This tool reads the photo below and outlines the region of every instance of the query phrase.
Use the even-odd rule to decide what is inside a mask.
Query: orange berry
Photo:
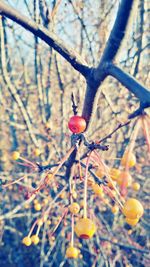
[[[74,202],[69,206],[69,209],[72,214],[76,214],[80,211],[80,207],[78,203]]]
[[[66,253],[66,257],[69,258],[74,258],[74,259],[78,258],[79,250],[76,248],[72,246],[71,246],[67,248]]]
[[[118,178],[120,174],[120,170],[116,168],[112,168],[110,171],[110,176],[113,181],[117,181]]]
[[[26,246],[30,246],[32,243],[31,238],[27,236],[23,238],[22,243]]]
[[[32,237],[31,235],[31,240],[34,245],[37,245],[39,242],[40,241],[38,236],[37,235],[33,235]]]
[[[131,152],[130,153],[126,152],[125,152],[121,160],[121,165],[126,167],[126,166],[130,168],[135,166],[136,162],[136,158],[134,154]]]
[[[93,178],[94,177],[89,177],[87,181],[88,186],[91,187],[95,182]]]
[[[119,176],[117,180],[118,185],[121,186],[124,184],[125,187],[129,187],[131,185],[132,181],[132,177],[129,172],[125,171],[122,171]]]
[[[102,187],[95,183],[95,184],[92,185],[93,193],[94,191],[95,195],[102,197],[104,196],[103,189]]]
[[[100,167],[96,170],[95,175],[101,179],[105,176],[105,170],[103,166],[98,166]]]
[[[85,218],[81,218],[83,219],[79,219],[76,224],[75,227],[75,232],[77,236],[83,239],[88,239],[92,237],[95,233],[96,231],[96,227],[94,223],[91,219]]]
[[[139,219],[131,219],[127,217],[125,219],[126,223],[127,223],[131,226],[135,226],[139,221]]]
[[[14,151],[12,154],[12,159],[14,160],[18,160],[20,156],[20,153],[18,151]]]
[[[111,181],[113,182],[109,181],[108,181],[107,185],[110,189],[114,189],[114,186],[116,186],[116,181]]]
[[[132,185],[132,189],[136,191],[139,191],[140,187],[140,184],[136,182],[135,181]]]
[[[137,199],[131,198],[129,198],[125,203],[123,208],[122,211],[125,216],[130,219],[138,219],[143,216],[144,210],[142,205]]]
[[[112,206],[111,210],[113,214],[117,214],[119,211],[119,207],[117,205],[113,205],[115,206]]]

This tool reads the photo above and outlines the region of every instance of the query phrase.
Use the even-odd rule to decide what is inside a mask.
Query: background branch
[[[59,39],[55,34],[49,31],[41,25],[37,25],[34,21],[23,15],[20,12],[1,1],[0,4],[0,14],[9,18],[20,25],[24,28],[28,30],[35,35],[41,39],[50,46],[54,49],[62,56],[78,71],[84,76],[88,76],[87,75],[89,71],[89,68],[83,58],[73,49],[68,47],[68,45],[66,46],[63,40]]]

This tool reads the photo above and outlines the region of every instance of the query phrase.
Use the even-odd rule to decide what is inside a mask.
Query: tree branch
[[[128,74],[118,67],[110,63],[108,63],[108,69],[107,67],[108,74],[114,77],[115,78],[131,92],[140,100],[141,105],[143,108],[150,107],[150,91],[143,86],[136,80],[130,75]]]
[[[98,89],[101,84],[108,75],[107,70],[107,62],[111,62],[113,60],[117,53],[121,43],[124,37],[132,6],[134,0],[122,0],[120,5],[118,11],[115,22],[107,42],[103,55],[97,68],[91,70],[91,72],[88,78],[87,85],[86,93],[83,110],[82,113],[83,117],[85,118],[87,122],[87,126],[89,126],[89,123],[93,114],[95,106],[97,106],[97,102],[99,97],[99,91]]]
[[[123,39],[124,37],[127,25],[130,15],[130,14],[134,0],[122,0],[119,7],[114,25],[111,32],[105,48],[103,55],[101,59],[100,64],[101,66],[101,62],[112,61],[116,55]]]
[[[88,75],[90,69],[87,64],[83,59],[74,49],[70,48],[68,48],[68,45],[65,45],[63,40],[59,39],[56,35],[40,25],[37,25],[34,21],[23,15],[20,12],[6,4],[2,1],[0,1],[0,14],[7,17],[23,27],[41,39],[50,46],[54,49],[62,56],[78,71],[85,77]]]

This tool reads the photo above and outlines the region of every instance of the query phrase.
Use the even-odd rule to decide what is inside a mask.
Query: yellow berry
[[[79,250],[76,248],[72,246],[71,246],[67,248],[66,253],[66,257],[69,258],[74,258],[74,259],[78,258]]]
[[[129,231],[128,229],[128,234],[131,235],[133,231],[131,228]]]
[[[39,149],[40,148],[35,148],[34,153],[34,154],[37,158],[41,153]]]
[[[66,195],[66,192],[64,190],[61,194],[60,192],[59,198],[64,199]]]
[[[104,193],[103,192],[103,188],[97,184],[96,183],[92,185],[92,188],[95,194],[96,195],[102,197],[103,197]]]
[[[81,218],[83,219],[79,219],[76,224],[75,227],[75,232],[77,235],[79,237],[83,239],[88,239],[92,237],[96,231],[96,227],[94,223],[91,219],[85,218]]]
[[[46,224],[47,222],[47,225],[49,225],[51,224],[51,220],[47,220]]]
[[[126,167],[126,166],[130,168],[135,166],[136,162],[136,158],[134,154],[131,152],[130,153],[126,152],[125,152],[121,160],[121,165]]]
[[[31,238],[27,236],[23,238],[22,243],[26,246],[30,246],[32,243]]]
[[[18,151],[14,151],[12,154],[12,159],[14,160],[18,160],[20,156],[20,153]]]
[[[135,181],[132,185],[132,189],[136,191],[139,191],[140,187],[140,184],[136,182]]]
[[[72,197],[75,199],[77,199],[77,193],[74,189],[72,192]]]
[[[131,219],[127,217],[126,218],[125,220],[127,224],[128,223],[130,226],[135,226],[139,221],[139,219]]]
[[[112,168],[110,171],[110,176],[113,181],[117,181],[118,178],[120,174],[120,170],[115,168]]]
[[[55,237],[53,235],[51,238],[52,241],[55,241]]]
[[[80,201],[80,207],[83,208],[84,206],[84,201],[82,201],[84,200]]]
[[[49,203],[49,199],[48,198],[44,198],[46,199],[43,199],[43,204],[46,205]]]
[[[111,209],[111,210],[113,214],[117,214],[119,211],[119,207],[116,205],[114,205]]]
[[[132,181],[132,177],[128,171],[122,171],[119,176],[117,180],[118,185],[120,186],[125,185],[123,186],[127,187],[131,186]]]
[[[143,215],[144,211],[142,204],[136,199],[132,198],[129,198],[125,203],[123,208],[122,211],[125,216],[130,219],[138,219]]]
[[[46,129],[50,129],[51,127],[50,123],[48,122],[47,121],[45,125]]]
[[[69,206],[69,209],[72,214],[76,214],[80,211],[80,207],[78,203],[74,202]]]
[[[38,219],[37,225],[38,224],[40,226],[44,225],[43,224],[43,220],[42,219]]]
[[[53,177],[54,178],[53,174],[51,173],[50,172],[47,176],[47,177],[50,181],[52,178]]]
[[[41,209],[41,204],[40,203],[36,203],[34,206],[34,208],[36,211],[40,211]]]
[[[33,235],[32,237],[31,235],[31,240],[34,245],[37,245],[39,242],[40,241],[38,236],[37,235]]]

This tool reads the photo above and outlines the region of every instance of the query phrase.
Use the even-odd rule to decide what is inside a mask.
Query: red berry
[[[80,133],[84,132],[86,128],[86,122],[84,118],[80,116],[76,115],[75,115],[71,117],[68,123],[68,126],[69,128],[72,132],[77,134]]]

